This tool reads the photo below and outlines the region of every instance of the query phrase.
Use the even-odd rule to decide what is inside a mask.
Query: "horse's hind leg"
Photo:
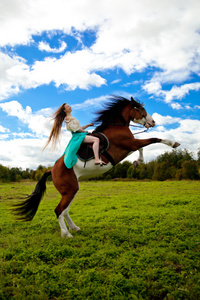
[[[61,230],[61,236],[72,237],[72,236],[69,232],[65,223],[64,218],[65,218],[69,226],[69,229],[73,229],[77,231],[80,230],[72,221],[68,214],[69,207],[75,195],[78,190],[78,186],[70,184],[70,185],[67,185],[66,183],[66,187],[68,186],[68,191],[66,191],[66,194],[63,194],[60,202],[57,207],[56,206],[55,212],[58,218],[58,220]]]
[[[80,231],[80,228],[74,224],[74,223],[71,219],[69,215],[69,211],[70,205],[71,205],[73,200],[72,200],[70,204],[67,208],[64,212],[64,214],[63,212],[66,221],[69,227],[69,230],[72,230],[76,232]]]
[[[65,210],[58,216],[58,220],[61,230],[61,236],[64,237],[73,238],[73,237],[68,230],[65,222],[64,217]]]
[[[59,160],[54,166],[52,169],[52,176],[53,182],[58,191],[60,192],[62,196],[61,200],[55,210],[61,230],[61,235],[67,237],[72,237],[67,228],[64,218],[66,218],[67,221],[71,220],[68,214],[69,207],[79,188],[77,179],[73,169],[67,169],[64,164],[62,160]],[[72,227],[72,229],[77,227],[76,231],[80,230],[72,221],[69,224],[70,230]]]
[[[58,217],[58,221],[61,229],[61,236],[63,237],[67,237],[71,238],[73,237],[68,230],[65,222],[64,218],[67,219],[66,216],[67,214],[68,216],[68,207],[66,208],[62,211]],[[67,203],[68,201],[67,202],[67,198],[66,196],[62,196],[60,204],[62,202]],[[69,228],[71,229],[70,226]],[[55,211],[56,213],[56,210]]]

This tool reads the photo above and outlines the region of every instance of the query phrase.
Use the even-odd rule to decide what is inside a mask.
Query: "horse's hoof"
[[[68,238],[73,238],[73,237],[69,232],[67,233],[61,233],[61,237]]]
[[[70,228],[71,231],[78,232],[81,230],[79,227],[73,227],[75,228]]]
[[[173,148],[178,148],[176,147],[180,146],[180,143],[176,142],[173,144]]]
[[[78,227],[74,229],[75,232],[79,232],[81,229]]]

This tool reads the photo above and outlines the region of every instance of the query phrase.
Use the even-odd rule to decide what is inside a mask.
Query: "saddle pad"
[[[92,148],[92,144],[86,143],[82,143],[77,153],[78,158],[83,161],[87,161],[94,158],[94,153]],[[109,146],[109,142],[107,138],[103,133],[97,132],[89,133],[89,135],[93,136],[98,137],[100,141],[99,152],[100,153],[107,150]]]

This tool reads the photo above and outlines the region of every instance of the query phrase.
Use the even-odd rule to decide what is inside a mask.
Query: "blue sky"
[[[63,128],[59,145],[54,152],[48,150],[41,152],[49,134],[52,124],[50,116],[63,102],[71,103],[73,110],[73,115],[79,119],[82,125],[89,123],[93,120],[95,111],[99,110],[111,94],[123,96],[128,98],[132,96],[144,102],[147,112],[153,116],[157,125],[146,133],[137,135],[137,138],[159,137],[175,140],[181,143],[180,147],[196,153],[200,145],[200,21],[199,17],[200,5],[199,0],[183,1],[166,1],[104,0],[100,2],[95,0],[80,1],[46,0],[25,1],[21,0],[1,0],[0,39],[0,164],[11,167],[31,168],[35,169],[39,164],[50,165],[61,155],[70,138],[70,134]],[[163,145],[152,145],[144,150],[145,162],[171,149]],[[132,161],[139,155],[136,153],[129,155],[128,160]]]

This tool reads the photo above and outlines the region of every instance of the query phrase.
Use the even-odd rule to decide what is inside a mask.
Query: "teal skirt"
[[[63,154],[64,156],[64,160],[65,166],[69,169],[73,167],[76,163],[78,159],[77,155],[78,149],[79,151],[80,146],[88,132],[72,132],[72,137],[67,146]]]

